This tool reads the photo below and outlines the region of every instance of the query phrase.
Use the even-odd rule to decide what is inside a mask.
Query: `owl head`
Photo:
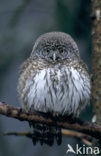
[[[70,59],[75,57],[75,58],[79,59],[79,51],[77,45],[70,35],[67,34],[62,32],[50,32],[45,34],[44,34],[39,37],[36,41],[33,48],[31,55],[32,58],[37,57],[42,58],[40,59],[45,59],[49,61],[56,62],[54,61],[59,61],[67,59]]]

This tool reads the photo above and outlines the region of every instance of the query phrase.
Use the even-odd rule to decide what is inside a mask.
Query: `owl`
[[[36,41],[34,45],[31,53],[28,59],[22,64],[19,76],[18,89],[18,94],[24,109],[34,111],[38,111],[44,113],[49,113],[53,116],[63,116],[67,115],[67,116],[71,115],[76,118],[79,114],[85,107],[89,102],[90,98],[91,91],[90,78],[85,64],[81,59],[79,53],[79,51],[77,45],[70,35],[62,32],[50,32],[40,36]],[[34,123],[34,128],[36,132],[36,135],[40,135],[39,131],[37,130],[42,129],[40,130],[45,129],[41,136],[45,135],[44,131],[45,132],[48,131],[48,133],[47,138],[51,138],[51,142],[47,139],[50,144],[53,143],[53,138],[52,140],[51,132],[53,129],[53,127],[44,126],[36,124],[36,126]],[[57,134],[58,137],[60,134],[60,129]],[[57,142],[61,142],[59,140],[59,138]]]

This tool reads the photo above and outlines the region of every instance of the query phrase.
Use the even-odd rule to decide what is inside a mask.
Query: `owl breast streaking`
[[[26,110],[34,110],[46,113],[50,112],[53,115],[62,115],[62,116],[66,115],[70,115],[77,116],[80,112],[89,103],[90,95],[90,80],[86,67],[84,63],[80,58],[79,51],[77,46],[75,42],[71,37],[70,35],[60,32],[51,32],[43,35],[38,38],[34,45],[32,52],[30,56],[23,64],[21,68],[18,87],[18,93],[23,105]]]

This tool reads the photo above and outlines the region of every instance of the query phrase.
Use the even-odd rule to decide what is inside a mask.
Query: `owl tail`
[[[41,145],[46,144],[50,146],[52,146],[54,143],[55,138],[58,145],[60,145],[62,141],[61,128],[56,128],[58,127],[51,126],[44,124],[34,123],[33,125],[32,123],[33,129],[33,135],[32,140],[34,145],[38,142],[40,142]]]

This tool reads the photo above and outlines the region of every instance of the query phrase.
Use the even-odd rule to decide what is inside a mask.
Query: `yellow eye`
[[[64,53],[64,50],[62,49],[58,50],[61,52],[59,53]]]

